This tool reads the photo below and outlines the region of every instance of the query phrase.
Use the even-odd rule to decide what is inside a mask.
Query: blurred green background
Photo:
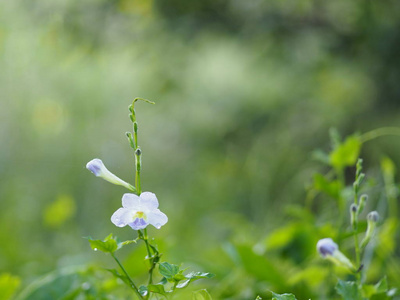
[[[143,189],[157,194],[161,208],[169,217],[169,223],[160,230],[151,229],[150,233],[157,237],[165,259],[171,262],[216,273],[216,279],[199,283],[198,287],[208,287],[217,299],[250,299],[270,289],[280,292],[297,291],[299,299],[314,296],[321,290],[320,283],[308,284],[287,279],[285,272],[312,259],[318,259],[314,249],[317,238],[298,237],[298,242],[275,249],[274,256],[280,258],[277,273],[264,269],[257,270],[257,260],[269,257],[268,253],[261,254],[256,246],[275,230],[293,221],[293,213],[288,213],[291,207],[302,207],[314,173],[327,169],[310,154],[317,148],[330,151],[329,130],[333,126],[344,136],[385,126],[400,126],[400,2],[395,0],[381,1],[359,0],[316,1],[164,0],[88,0],[84,1],[50,0],[15,0],[0,2],[0,270],[22,278],[21,289],[48,272],[68,266],[79,266],[92,262],[102,266],[112,265],[108,257],[92,251],[83,236],[102,238],[111,232],[123,238],[132,238],[136,235],[130,228],[118,229],[110,221],[110,216],[120,205],[123,189],[95,178],[84,166],[93,158],[101,158],[110,170],[125,180],[133,182],[133,154],[124,135],[131,127],[127,106],[138,96],[155,101],[156,105],[137,103],[137,116],[140,128],[139,143],[143,151]],[[400,161],[400,137],[383,137],[364,144],[361,153],[368,176],[376,176],[375,191],[380,186],[380,160],[385,154],[398,166]],[[135,257],[144,253],[124,251],[121,257],[132,264],[131,272],[138,275],[144,267],[141,260],[136,267]],[[316,217],[314,224],[335,220],[321,205],[310,210]],[[350,185],[354,169],[345,174]],[[377,196],[369,205],[376,210]],[[298,246],[308,251],[299,254]]]

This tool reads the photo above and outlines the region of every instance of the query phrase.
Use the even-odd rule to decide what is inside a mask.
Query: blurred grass
[[[316,148],[329,149],[328,130],[334,126],[345,135],[358,131],[363,132],[382,126],[399,126],[399,55],[400,33],[399,2],[341,1],[322,3],[315,1],[284,2],[196,1],[192,3],[176,0],[168,2],[158,1],[3,1],[0,5],[0,229],[0,269],[22,277],[27,282],[58,267],[96,261],[104,262],[104,258],[92,253],[82,236],[101,238],[112,232],[124,238],[132,238],[132,230],[115,228],[108,219],[119,206],[122,190],[94,178],[83,166],[94,157],[100,157],[110,170],[125,180],[133,182],[133,156],[123,133],[131,128],[127,108],[136,95],[156,101],[155,107],[140,103],[137,108],[140,129],[139,142],[143,151],[143,188],[156,193],[170,221],[161,231],[150,230],[160,239],[168,260],[210,267],[222,277],[231,271],[232,261],[222,249],[233,242],[243,243],[242,251],[293,217],[284,213],[289,204],[304,204],[306,186],[319,166],[309,155]],[[387,155],[398,165],[400,140],[386,137],[366,144],[361,154],[370,173],[376,174],[382,155]],[[237,287],[240,300],[252,292]],[[209,260],[216,255],[221,262],[220,267]]]

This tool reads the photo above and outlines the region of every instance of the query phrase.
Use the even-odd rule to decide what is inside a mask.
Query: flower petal
[[[141,202],[139,196],[136,195],[131,193],[127,193],[123,195],[122,200],[122,206],[125,208],[134,208],[136,209],[141,206],[140,205]]]
[[[148,224],[144,219],[140,218],[136,218],[133,222],[129,223],[129,225],[132,229],[137,230],[144,229]]]
[[[155,194],[150,192],[145,192],[141,193],[140,197],[142,201],[141,202],[146,208],[150,210],[157,209],[159,205],[157,198]]]
[[[148,223],[149,223],[158,229],[162,228],[160,227],[166,224],[168,220],[168,217],[162,212],[158,209],[155,209],[147,214],[147,219]]]
[[[123,227],[127,225],[131,222],[132,222],[133,216],[132,212],[129,209],[125,208],[120,208],[112,215],[111,219],[112,223],[119,227]]]

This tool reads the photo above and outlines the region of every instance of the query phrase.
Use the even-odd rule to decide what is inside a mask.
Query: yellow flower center
[[[135,220],[136,218],[145,219],[146,219],[146,217],[144,213],[145,212],[140,211],[137,211],[134,216]]]

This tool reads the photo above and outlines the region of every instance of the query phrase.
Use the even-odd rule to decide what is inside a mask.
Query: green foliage
[[[339,280],[335,288],[337,289],[338,294],[342,296],[344,300],[361,300],[361,296],[358,288],[356,282],[352,281],[345,281]]]
[[[136,240],[129,240],[121,242],[120,242],[118,238],[112,236],[114,235],[110,234],[103,240],[94,240],[90,238],[88,238],[90,245],[93,250],[98,251],[98,250],[107,253],[113,253],[126,245],[128,245],[132,243],[136,243]]]
[[[212,300],[212,298],[210,294],[209,294],[207,290],[203,289],[204,290],[201,290],[193,292],[192,300]]]
[[[336,147],[334,149],[329,156],[331,165],[335,168],[339,169],[343,169],[344,167],[351,166],[355,165],[357,159],[358,159],[362,144],[359,135],[353,135],[346,138],[344,142],[334,146]]]
[[[13,295],[20,285],[20,278],[17,277],[7,273],[3,273],[1,274],[0,275],[0,291],[1,299],[7,300],[12,298]]]
[[[200,272],[191,272],[185,275],[183,273],[186,269],[181,270],[178,265],[170,264],[167,262],[159,263],[159,270],[160,274],[165,278],[160,283],[165,284],[168,282],[174,283],[173,288],[170,292],[173,292],[175,288],[180,289],[187,287],[190,283],[200,279],[206,279],[212,278],[216,275],[210,273]],[[165,292],[163,288],[163,294]]]
[[[296,300],[295,296],[292,294],[286,294],[288,293],[282,294],[277,294],[272,292],[272,300]]]
[[[362,289],[362,293],[363,297],[368,299],[375,295],[385,293],[388,291],[388,285],[386,277],[382,278],[377,284],[373,285],[363,285]]]

